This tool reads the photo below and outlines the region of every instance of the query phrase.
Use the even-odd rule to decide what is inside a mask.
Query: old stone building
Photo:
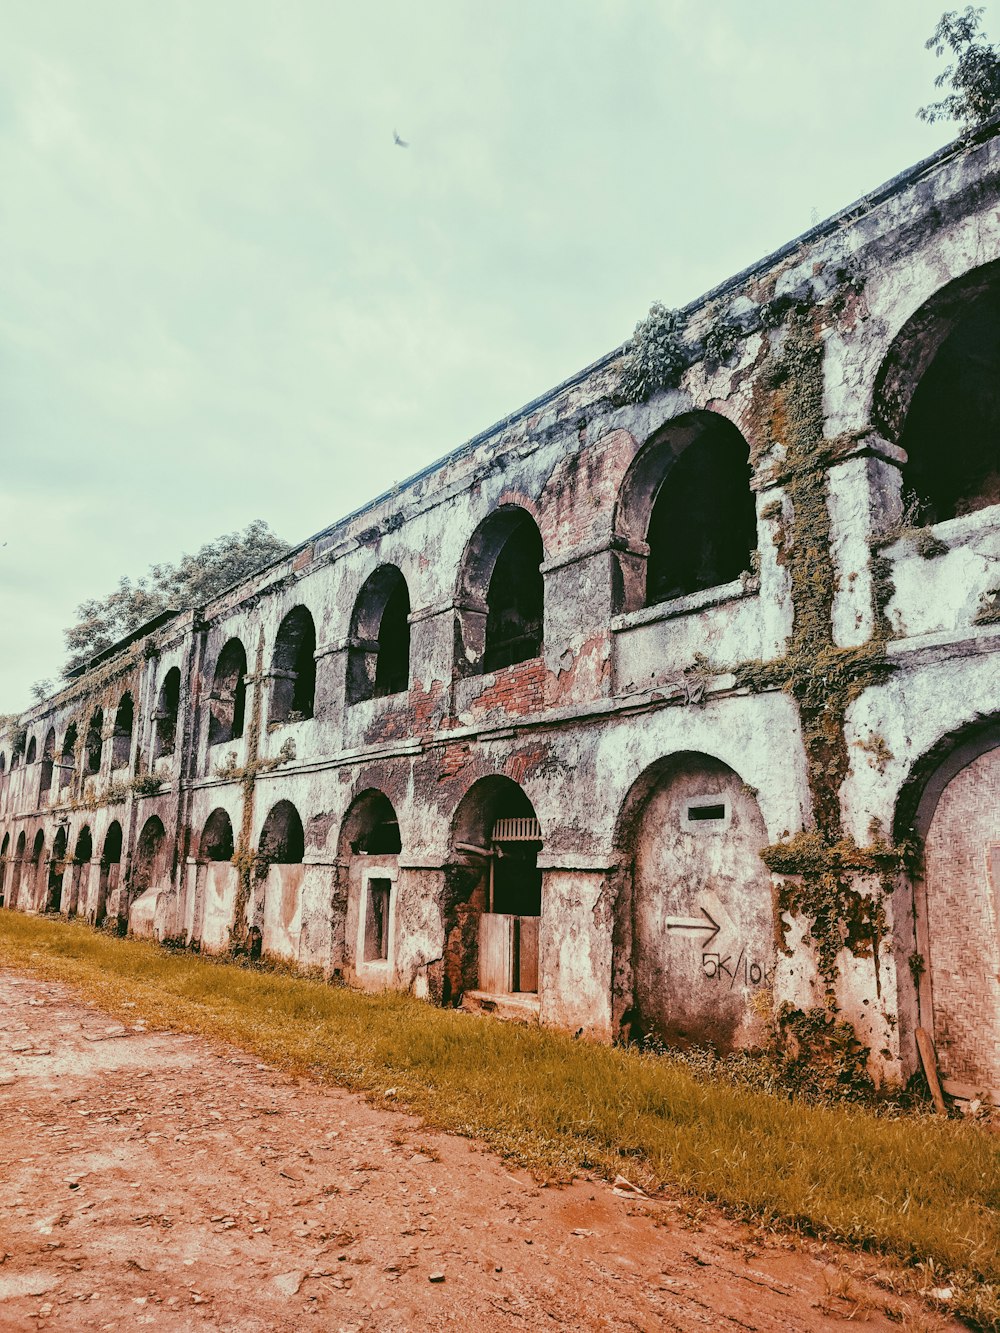
[[[0,890],[9,909],[70,913],[219,953],[235,948],[294,961],[368,989],[392,987],[607,1038],[642,1032],[730,1049],[822,1021],[852,1023],[875,1078],[904,1079],[916,1068],[915,1027],[932,1030],[947,1085],[959,1094],[1000,1089],[1000,229],[1000,126],[939,152],[683,310],[678,328],[661,319],[659,342],[621,348],[198,611],[163,615],[80,670],[58,694],[24,714],[0,743]]]

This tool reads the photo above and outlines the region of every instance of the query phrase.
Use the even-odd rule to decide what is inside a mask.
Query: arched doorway
[[[73,858],[72,876],[67,906],[67,914],[72,916],[79,912],[87,913],[89,896],[90,878],[90,865],[93,854],[92,837],[89,826],[84,826],[79,833]]]
[[[721,1052],[755,1045],[765,1038],[775,957],[775,929],[770,876],[759,856],[769,837],[754,796],[732,769],[712,756],[683,752],[655,762],[636,781],[622,806],[616,841],[622,858],[615,924],[613,1013],[627,1035],[653,1036],[673,1046],[708,1045]]]
[[[100,926],[104,921],[109,909],[109,902],[113,912],[117,910],[117,903],[123,842],[122,828],[118,821],[112,821],[105,836],[101,859],[98,892],[93,918],[95,925]]]
[[[199,941],[202,951],[209,953],[219,953],[229,949],[239,882],[239,872],[232,860],[234,853],[234,836],[231,820],[227,811],[221,807],[213,810],[207,819],[199,841],[195,886],[185,905],[185,931],[189,942]]]
[[[338,847],[338,859],[341,870],[347,877],[346,894],[345,959],[360,984],[381,987],[391,983],[395,961],[396,890],[401,842],[396,812],[389,798],[378,789],[368,789],[354,799],[342,823]]]
[[[958,1097],[974,1097],[984,1092],[1000,1105],[1000,810],[1000,722],[978,728],[942,759],[924,787],[913,824],[923,848],[921,875],[915,883],[918,994],[920,1023],[932,1032],[945,1090]]]
[[[141,831],[132,864],[128,893],[120,898],[119,921],[121,926],[127,925],[134,933],[148,935],[153,933],[157,897],[167,878],[167,845],[164,827],[160,818],[154,815],[147,819]]]
[[[254,899],[249,924],[251,937],[249,944],[251,955],[264,953],[270,956],[293,959],[297,956],[301,928],[304,843],[304,830],[297,810],[291,802],[284,800],[272,807],[262,829],[258,846],[258,863]]]
[[[6,904],[6,898],[10,837],[9,833],[5,833],[0,849],[0,908]],[[9,906],[13,907],[13,890],[12,888]]]
[[[443,984],[443,1000],[458,1002],[467,991],[489,996],[536,996],[538,991],[538,947],[542,881],[537,862],[543,836],[533,805],[516,782],[499,775],[481,779],[472,786],[457,807],[452,826],[452,855],[447,877],[445,974]]]
[[[52,854],[49,862],[47,888],[45,903],[45,912],[57,912],[61,910],[66,853],[68,839],[66,826],[60,826],[57,830],[54,838]]]

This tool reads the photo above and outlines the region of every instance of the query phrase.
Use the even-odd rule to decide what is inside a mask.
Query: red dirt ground
[[[605,1183],[585,1179],[563,1188],[545,1188],[469,1140],[424,1129],[415,1117],[370,1105],[361,1097],[286,1076],[241,1052],[185,1035],[126,1029],[63,986],[0,972],[0,1329],[115,1329],[142,1324],[165,1330],[326,1330],[335,1331],[600,1329],[607,1330],[821,1330],[956,1329],[962,1327],[884,1289],[874,1266],[838,1249],[758,1234],[690,1201],[620,1197]]]

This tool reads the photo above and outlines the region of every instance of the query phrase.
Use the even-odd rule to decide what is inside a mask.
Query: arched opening
[[[61,911],[68,838],[66,826],[59,826],[54,837],[53,847],[48,869],[47,894],[45,908],[46,912],[55,913]]]
[[[942,288],[914,314],[894,341],[880,370],[875,390],[874,419],[881,432],[905,449],[908,458],[902,469],[906,516],[913,523],[936,523],[1000,503],[1000,350],[1000,262],[979,268]]]
[[[126,768],[130,764],[134,721],[134,703],[131,693],[125,692],[120,700],[115,717],[112,744],[112,769]]]
[[[179,667],[172,667],[165,675],[159,694],[156,709],[153,715],[154,726],[153,755],[154,760],[173,755],[175,751],[180,699],[181,678]]]
[[[457,601],[458,623],[457,666],[464,675],[488,672],[539,657],[542,651],[544,582],[540,567],[544,557],[541,536],[532,516],[518,506],[503,506],[480,523],[466,549],[461,570]]]
[[[395,953],[394,928],[396,912],[395,890],[401,846],[399,826],[395,810],[389,798],[378,789],[368,789],[354,799],[342,823],[339,840],[339,862],[346,875],[346,951],[358,981],[384,985],[391,977]]]
[[[297,606],[285,616],[278,629],[272,661],[271,676],[270,720],[274,722],[296,722],[313,717],[316,673],[315,653],[316,647],[315,627],[311,614],[304,606]]]
[[[120,902],[119,919],[121,926],[131,922],[133,908],[144,895],[150,894],[148,905],[141,913],[141,921],[132,921],[133,929],[138,925],[144,927],[151,926],[155,904],[156,893],[166,880],[168,871],[167,860],[168,847],[164,827],[158,816],[150,816],[142,826],[132,863],[130,881],[124,902]]]
[[[228,814],[223,808],[217,808],[208,816],[199,844],[199,857],[200,861],[221,862],[231,862],[234,852],[234,840],[232,824]]]
[[[44,740],[40,765],[39,804],[42,805],[48,802],[51,791],[55,757],[56,735],[54,728],[50,728]]]
[[[445,964],[442,1001],[459,1003],[466,992],[529,996],[538,991],[538,928],[541,911],[542,876],[537,864],[543,834],[532,804],[521,788],[507,777],[490,776],[474,783],[457,807],[452,826],[451,855],[446,875]]]
[[[726,419],[711,412],[692,412],[670,422],[653,436],[633,460],[622,486],[614,520],[621,578],[615,596],[615,610],[630,611],[730,583],[751,568],[751,558],[757,544],[755,501],[750,486],[749,446],[738,428]]]
[[[37,830],[34,840],[27,872],[29,898],[28,907],[33,910],[47,910],[48,896],[48,869],[44,853],[44,834],[42,830]]]
[[[30,885],[26,893],[23,887],[25,874],[26,840],[26,833],[22,830],[19,835],[16,842],[10,892],[10,907],[26,906],[30,908]]]
[[[9,852],[10,846],[10,834],[5,832],[0,848],[0,907],[7,905],[6,900]],[[13,889],[9,906],[13,907]]]
[[[119,887],[123,840],[122,828],[118,821],[112,821],[105,836],[101,857],[98,892],[94,910],[94,923],[99,926],[103,923],[109,912],[117,916],[117,899]]]
[[[26,754],[26,764],[31,765],[36,761],[37,749],[36,738],[32,736],[28,744]]]
[[[263,953],[270,956],[292,958],[297,956],[301,923],[301,898],[304,873],[304,830],[297,810],[291,802],[282,799],[271,809],[264,823],[259,840],[255,889],[248,917],[249,936],[247,947],[252,958]]]
[[[90,775],[99,774],[101,767],[103,748],[103,730],[104,718],[102,709],[97,709],[91,717],[88,726],[85,743],[85,774]]]
[[[87,913],[89,905],[90,871],[93,854],[92,835],[89,826],[84,826],[78,835],[73,858],[72,878],[67,906],[67,915],[72,916],[78,913]]]
[[[627,1036],[652,1036],[674,1046],[708,1045],[720,1052],[757,1045],[766,1038],[768,1014],[765,1009],[775,963],[775,930],[770,876],[759,855],[770,839],[754,795],[735,771],[709,755],[686,752],[669,756],[651,765],[634,783],[622,806],[615,839],[620,858],[614,927],[612,1011],[616,1023]]]
[[[232,638],[224,645],[216,664],[212,688],[209,698],[209,725],[208,742],[210,746],[233,741],[243,736],[244,726],[247,662],[245,648],[239,639]]]
[[[197,854],[198,863],[193,891],[190,884],[185,902],[184,923],[188,942],[197,942],[205,953],[225,952],[232,944],[231,935],[239,886],[239,872],[233,861],[235,846],[231,818],[226,810],[220,807],[212,811],[206,821],[199,840]]]
[[[368,699],[401,693],[407,689],[409,681],[410,630],[409,625],[410,602],[405,578],[396,566],[384,565],[374,571],[364,583],[355,602],[351,620],[347,668],[347,703],[354,704]]]
[[[76,749],[78,737],[76,723],[71,723],[67,729],[60,752],[58,788],[60,798],[71,786],[76,764]]]
[[[984,1092],[1000,1106],[1000,885],[1000,827],[997,820],[997,794],[1000,790],[1000,720],[994,719],[971,727],[941,746],[915,767],[914,777],[901,797],[897,833],[915,832],[921,844],[920,871],[912,883],[916,937],[918,1022],[932,1032],[944,1089],[952,1095],[970,1099]],[[897,959],[897,971],[904,982],[913,967],[904,947]]]
[[[12,745],[11,762],[11,770],[20,767],[24,758],[27,742],[27,735],[25,730],[21,729],[15,734]]]

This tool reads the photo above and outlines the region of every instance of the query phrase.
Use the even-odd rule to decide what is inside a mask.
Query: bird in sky
[[[407,148],[411,145],[399,136],[398,132],[394,128],[393,135],[394,144],[402,148]]]

